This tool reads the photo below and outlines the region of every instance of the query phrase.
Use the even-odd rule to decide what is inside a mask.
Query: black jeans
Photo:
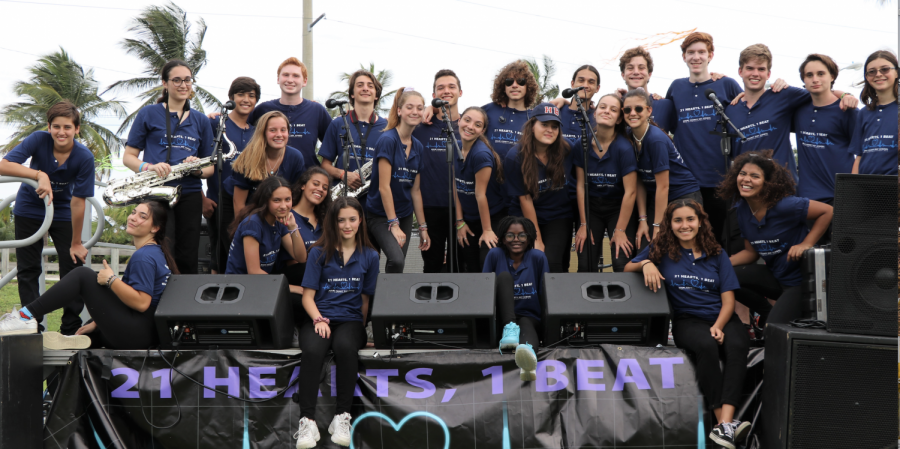
[[[450,232],[449,213],[448,209],[443,207],[437,207],[435,208],[424,208],[423,211],[427,220],[428,228],[428,235],[431,240],[431,245],[429,249],[421,252],[423,260],[423,273],[438,273],[444,271],[444,267],[445,253],[449,248],[448,244],[455,244],[455,234]]]
[[[199,242],[203,193],[199,192],[192,192],[181,196],[174,208],[169,209],[167,223],[166,235],[170,242],[170,249],[180,274],[198,274]]]
[[[662,217],[655,217],[655,192],[651,194],[648,191],[646,202],[647,221],[651,238],[653,234],[654,228],[653,224],[662,219]],[[692,199],[703,205],[703,198],[700,191],[698,190],[670,200],[668,204],[670,204],[675,201],[685,199]],[[639,251],[648,246],[650,242],[642,239]]]
[[[540,339],[538,330],[540,327],[540,321],[528,316],[515,315],[514,302],[514,283],[512,275],[508,272],[504,272],[497,275],[495,286],[495,303],[497,312],[499,332],[497,336],[502,336],[502,330],[509,322],[514,322],[520,327],[519,344],[527,343],[532,345],[533,349],[538,349],[540,345]]]
[[[41,238],[34,244],[16,249],[18,290],[21,306],[28,306],[39,297],[39,277],[42,271],[42,258],[43,242]],[[82,266],[82,262],[73,262],[70,256],[70,249],[73,236],[71,221],[53,221],[48,232],[58,253],[60,279],[65,278],[74,268]],[[83,301],[76,296],[72,301],[67,303],[64,309],[60,327],[60,332],[66,335],[73,335],[82,325],[80,314],[84,307]],[[14,219],[16,240],[26,239],[39,230],[43,220],[32,219],[16,215]],[[43,314],[32,314],[39,324],[43,319]]]
[[[727,203],[716,195],[716,187],[701,187],[700,192],[704,209],[707,214],[712,228],[713,234],[719,244],[724,248],[726,247],[726,219],[728,211],[728,207]]]
[[[142,313],[125,305],[113,291],[97,283],[97,273],[87,267],[78,267],[51,288],[43,295],[28,306],[28,310],[35,316],[47,314],[57,309],[65,307],[75,301],[83,300],[92,318],[97,324],[97,330],[89,335],[93,340],[100,339],[109,349],[145,349],[158,344],[158,336],[154,319],[155,307],[151,307]]]
[[[387,259],[385,269],[385,273],[403,273],[405,264],[405,259],[411,238],[411,229],[413,218],[412,214],[408,216],[399,218],[399,225],[402,232],[406,235],[406,239],[401,247],[398,243],[395,237],[387,226],[387,217],[371,214],[367,218],[368,231],[371,242],[376,249],[384,252]]]
[[[804,301],[800,285],[788,287],[779,283],[771,273],[766,266],[755,263],[733,267],[741,288],[735,291],[735,299],[760,315],[759,326],[764,328],[766,323],[773,323],[786,324],[795,319],[802,318],[804,309]],[[775,306],[771,306],[767,299],[777,300]]]
[[[719,408],[724,404],[740,406],[749,349],[749,340],[747,332],[737,316],[733,315],[723,328],[724,337],[723,344],[719,345],[710,334],[710,328],[716,323],[688,315],[682,315],[674,318],[672,332],[676,346],[691,352],[695,358],[695,369],[699,387],[711,409]],[[724,374],[720,367],[720,355],[724,360]]]
[[[545,247],[544,252],[548,260],[550,272],[555,273],[567,272],[571,256],[572,234],[572,219],[567,217],[558,219],[539,225],[540,234]]]
[[[457,244],[457,250],[459,255],[460,267],[459,272],[472,273],[481,273],[483,269],[485,259],[490,249],[485,243],[478,244],[479,239],[483,233],[483,227],[480,219],[466,222],[470,230],[475,234],[468,236],[468,245],[464,246]],[[499,222],[508,215],[507,209],[503,209],[495,214],[490,216],[491,227],[494,232],[498,232]],[[502,241],[503,237],[498,235],[498,244]],[[454,228],[454,241],[456,232]]]
[[[222,190],[219,195],[219,202],[214,210],[212,217],[207,221],[211,245],[211,264],[210,268],[221,274],[225,272],[231,242],[228,231],[235,217],[233,205],[233,198]],[[220,214],[222,217],[222,232],[220,236],[218,226],[218,218]]]
[[[366,345],[366,333],[362,322],[355,321],[343,322],[332,322],[329,326],[331,331],[329,339],[324,338],[317,334],[312,320],[308,316],[299,328],[299,341],[302,352],[298,388],[301,416],[314,421],[318,390],[324,375],[323,370],[329,350],[333,351],[333,355],[336,365],[336,382],[337,398],[336,415],[350,412],[358,370],[358,350]]]
[[[587,246],[590,242],[590,234],[578,257],[578,272],[597,272],[599,263],[602,257],[604,231],[608,236],[613,237],[621,210],[621,200],[617,202],[591,197],[590,204],[591,229],[594,240],[592,250],[593,260],[587,261]],[[616,258],[615,245],[611,245],[613,272],[622,272],[625,266],[636,254],[633,248],[630,256],[621,251]],[[629,242],[634,242],[637,228],[637,217],[633,214],[624,231]]]

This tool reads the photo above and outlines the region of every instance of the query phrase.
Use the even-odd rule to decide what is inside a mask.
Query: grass
[[[9,313],[14,307],[21,308],[18,292],[18,286],[17,282],[11,282],[0,288],[0,313]],[[58,331],[61,323],[62,309],[50,313],[46,316],[47,324],[47,331]],[[47,288],[56,283],[54,282],[47,282]]]

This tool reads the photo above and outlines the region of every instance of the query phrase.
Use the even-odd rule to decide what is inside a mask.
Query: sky
[[[480,0],[389,0],[375,3],[357,0],[314,1],[312,16],[326,15],[314,28],[314,98],[324,101],[330,92],[347,89],[338,76],[374,62],[376,69],[390,69],[394,76],[390,89],[408,85],[427,93],[435,72],[448,67],[458,74],[462,87],[461,108],[489,103],[492,80],[501,67],[516,59],[549,56],[556,62],[555,83],[568,88],[574,69],[585,63],[601,69],[601,95],[624,86],[618,67],[618,56],[624,49],[653,42],[664,45],[651,49],[655,67],[649,89],[663,96],[672,80],[688,76],[675,35],[695,29],[713,34],[716,48],[709,69],[738,79],[738,53],[749,44],[765,43],[773,53],[772,79],[783,78],[791,85],[802,86],[797,69],[808,53],[824,53],[834,58],[841,67],[863,62],[869,53],[881,49],[898,50],[897,1],[848,0],[723,2],[712,0],[647,0],[640,2],[583,1],[573,0],[504,2]],[[122,40],[135,35],[127,30],[143,8],[163,1],[65,0],[0,0],[0,16],[5,19],[0,31],[0,106],[18,101],[11,89],[15,81],[27,79],[27,69],[41,56],[63,48],[85,69],[92,68],[102,90],[116,81],[144,75],[141,62],[121,49]],[[288,56],[302,57],[301,20],[304,14],[301,0],[255,0],[251,2],[195,0],[176,0],[192,22],[203,19],[208,27],[203,44],[209,62],[198,74],[198,83],[224,101],[230,81],[239,76],[251,76],[262,86],[262,101],[279,97],[276,69]],[[862,71],[842,71],[834,88],[859,94]],[[129,113],[137,106],[135,91],[103,95],[125,101]],[[121,121],[113,117],[101,117],[97,123],[116,131]],[[0,197],[15,193],[16,185],[0,183]],[[8,142],[12,129],[0,124],[0,142]]]

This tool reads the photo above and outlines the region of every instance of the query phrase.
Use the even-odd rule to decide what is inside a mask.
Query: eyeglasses
[[[510,232],[509,232],[504,235],[505,239],[510,241],[514,240],[527,241],[528,237],[528,234],[524,233],[525,232],[517,234]]]
[[[175,86],[181,86],[182,84],[191,85],[193,84],[194,80],[191,78],[187,78],[183,79],[179,78],[174,78],[170,80]]]
[[[630,114],[632,111],[632,109],[637,113],[639,114],[643,112],[645,107],[641,106],[635,106],[634,108],[630,107],[625,107],[622,109],[625,114]]]
[[[865,76],[868,78],[873,78],[879,73],[886,76],[891,70],[898,69],[898,67],[883,67],[878,69],[870,69],[865,72]]]
[[[506,87],[512,86],[514,82],[520,86],[525,86],[526,84],[526,78],[522,77],[524,78],[516,78],[518,79],[509,78],[505,79],[504,83]]]

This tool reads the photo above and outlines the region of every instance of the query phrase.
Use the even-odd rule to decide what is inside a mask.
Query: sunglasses
[[[518,239],[518,240],[523,241],[527,241],[528,237],[529,236],[525,233],[521,233],[517,234],[510,232],[509,232],[504,235],[505,239],[510,241]]]
[[[639,114],[643,112],[645,107],[641,106],[635,106],[634,108],[630,107],[625,107],[622,109],[625,114],[630,114],[632,111],[632,109],[637,113]]]
[[[504,83],[506,87],[512,86],[514,82],[518,84],[520,86],[525,86],[526,84],[526,78],[522,77],[524,78],[512,79],[514,78],[509,78],[505,79]]]
[[[874,77],[880,72],[881,75],[888,75],[888,73],[892,70],[897,69],[897,67],[883,67],[879,69],[873,69],[867,70],[864,75],[868,78],[872,78]]]

